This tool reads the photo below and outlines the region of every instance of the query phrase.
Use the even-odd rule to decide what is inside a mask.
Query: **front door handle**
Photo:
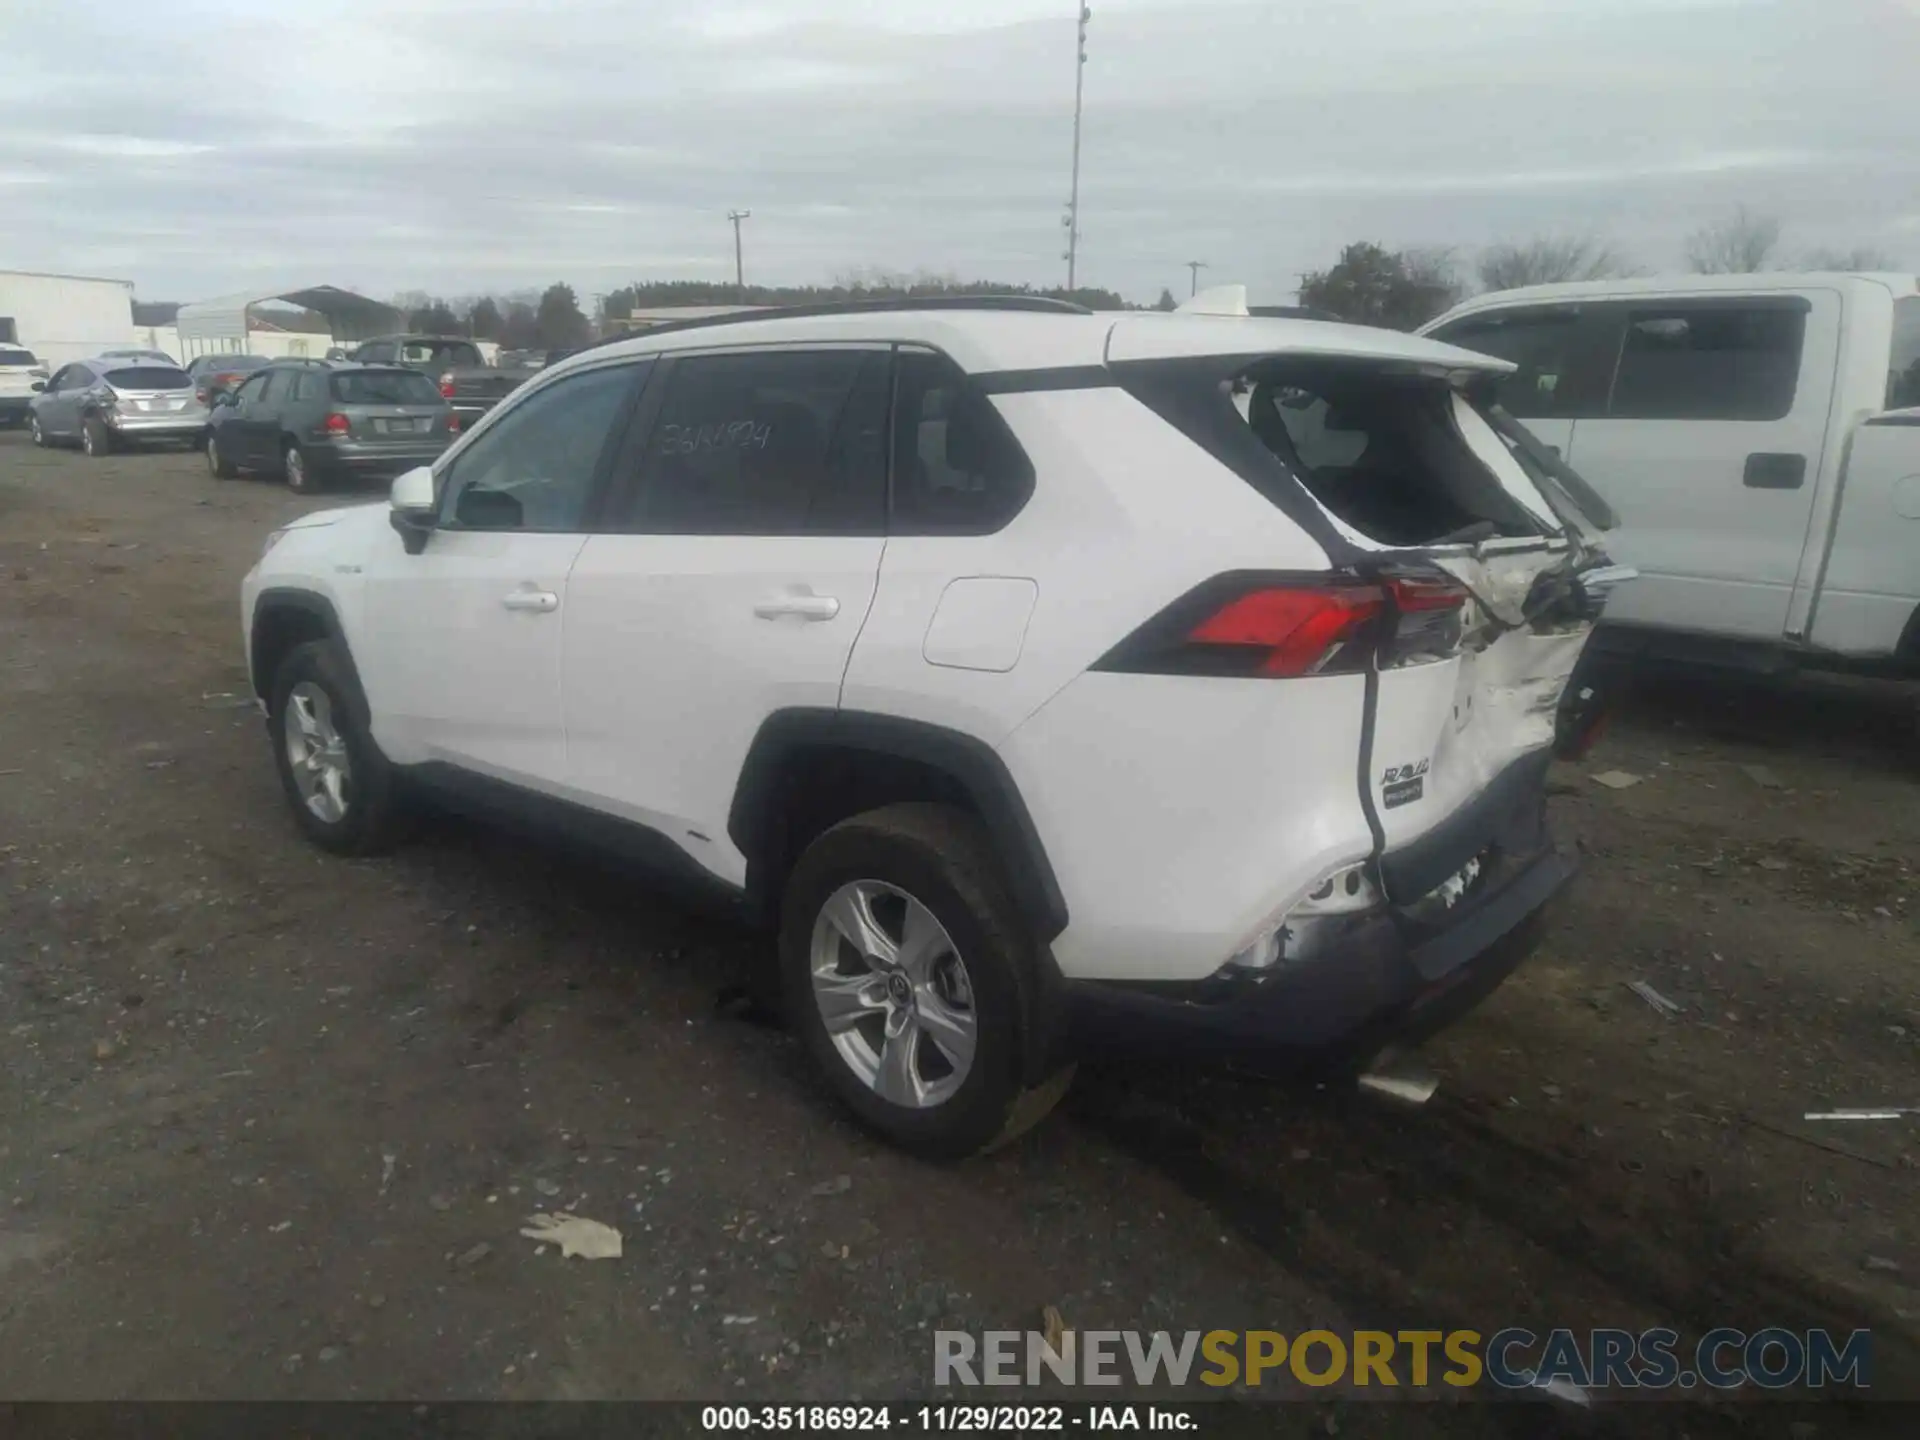
[[[773,619],[792,616],[811,621],[824,621],[836,618],[841,604],[835,597],[814,595],[810,593],[790,593],[754,604],[754,613],[758,618]]]
[[[559,596],[553,592],[534,590],[518,590],[503,596],[502,605],[509,610],[542,613],[550,613],[558,609]]]

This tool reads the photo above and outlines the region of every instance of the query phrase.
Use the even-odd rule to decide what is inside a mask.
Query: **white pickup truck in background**
[[[1498,382],[1499,403],[1568,461],[1618,513],[1607,550],[1639,575],[1610,598],[1596,646],[1612,654],[1777,672],[1805,667],[1920,677],[1920,294],[1911,275],[1785,273],[1602,281],[1534,287],[1474,297],[1423,328],[1423,334],[1516,362],[1516,372]]]

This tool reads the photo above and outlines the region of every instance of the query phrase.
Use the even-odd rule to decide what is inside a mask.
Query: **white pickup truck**
[[[1785,273],[1602,281],[1534,287],[1474,297],[1423,328],[1422,333],[1515,362],[1519,369],[1497,382],[1499,403],[1586,478],[1619,515],[1607,549],[1639,578],[1611,596],[1597,643],[1611,653],[1772,671],[1825,667],[1920,678],[1920,294],[1911,275]]]

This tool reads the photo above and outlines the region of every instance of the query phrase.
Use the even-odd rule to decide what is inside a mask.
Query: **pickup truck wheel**
[[[90,458],[102,458],[113,453],[113,437],[104,422],[95,416],[88,416],[82,423],[82,450]]]
[[[388,848],[403,835],[408,814],[392,768],[370,737],[361,689],[338,642],[328,639],[304,643],[291,651],[276,670],[269,692],[268,730],[285,796],[299,828],[316,846],[343,855],[368,855]]]
[[[1034,971],[1033,946],[983,833],[970,815],[950,807],[911,803],[875,810],[843,822],[819,837],[800,858],[785,886],[780,919],[780,962],[788,1012],[830,1087],[861,1120],[896,1145],[931,1158],[955,1159],[1006,1143],[1041,1118],[1065,1091],[1070,1069],[1029,1090],[1022,1077],[1024,1028]]]
[[[312,494],[322,488],[317,478],[313,473],[301,447],[295,441],[287,440],[283,448],[283,475],[288,489],[298,494]]]
[[[227,457],[215,434],[209,433],[205,440],[205,456],[209,470],[214,477],[221,479],[232,479],[238,477],[239,471]]]

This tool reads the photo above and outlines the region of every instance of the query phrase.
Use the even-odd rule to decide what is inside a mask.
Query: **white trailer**
[[[136,345],[138,341],[132,317],[133,282],[124,280],[34,272],[0,270],[0,342],[16,344],[33,352],[37,359],[52,366],[97,355],[103,349]]]

